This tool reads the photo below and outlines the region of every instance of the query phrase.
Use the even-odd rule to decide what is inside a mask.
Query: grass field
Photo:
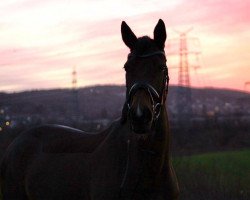
[[[243,151],[227,152],[210,153],[201,155],[187,156],[183,157],[174,159],[174,166],[178,177],[181,190],[181,199],[190,200],[245,200],[250,199],[250,150],[241,150]]]
[[[181,192],[181,200],[250,200],[250,150],[241,150],[243,151],[210,153],[206,154],[190,156],[180,157],[174,159],[174,165],[179,181]],[[1,193],[0,195],[0,200],[1,200]]]

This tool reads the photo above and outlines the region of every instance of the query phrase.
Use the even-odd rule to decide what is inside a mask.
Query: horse
[[[98,133],[87,133],[77,129],[59,125],[42,125],[23,132],[14,140],[8,148],[1,164],[0,182],[3,200],[77,200],[81,199],[88,200],[175,200],[179,198],[178,182],[172,164],[170,150],[170,136],[166,102],[169,78],[164,47],[167,36],[164,22],[160,19],[154,29],[154,38],[143,36],[138,38],[124,20],[121,25],[122,40],[130,50],[127,60],[124,66],[126,77],[126,97],[120,118],[116,120],[105,130]]]

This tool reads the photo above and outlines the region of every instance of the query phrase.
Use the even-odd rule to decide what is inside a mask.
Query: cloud
[[[120,32],[121,21],[125,19],[137,36],[146,35],[152,36],[154,27],[160,17],[164,20],[167,28],[169,41],[179,36],[172,29],[184,30],[190,27],[195,27],[189,36],[199,37],[202,48],[202,52],[206,66],[201,72],[200,77],[209,76],[213,78],[216,72],[225,82],[240,75],[237,71],[241,71],[244,67],[249,65],[250,40],[249,36],[250,32],[249,28],[250,18],[248,13],[250,6],[248,1],[225,0],[215,1],[210,0],[206,1],[191,0],[165,1],[156,0],[152,1],[114,1],[110,0],[101,2],[91,1],[62,1],[56,0],[50,1],[32,0],[0,2],[1,15],[0,28],[0,47],[0,76],[5,78],[0,80],[1,90],[8,88],[14,88],[18,89],[28,87],[70,87],[72,66],[78,67],[79,86],[92,84],[115,83],[124,83],[124,72],[122,68],[129,50],[122,42]],[[174,70],[171,82],[177,83],[178,71]],[[222,77],[223,70],[231,76]],[[235,85],[228,83],[227,87],[235,87]],[[239,79],[236,85],[240,85]],[[216,86],[222,84],[218,82]]]

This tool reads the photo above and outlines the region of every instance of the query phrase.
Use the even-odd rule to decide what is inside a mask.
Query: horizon
[[[213,88],[235,90],[249,93],[250,85],[243,86],[250,81],[250,70],[249,66],[250,50],[250,16],[248,12],[250,8],[250,2],[231,0],[212,1],[182,0],[171,2],[161,2],[160,0],[148,1],[141,0],[137,2],[129,1],[125,3],[121,1],[107,0],[103,1],[77,0],[73,2],[69,1],[49,0],[13,0],[6,2],[1,2],[0,7],[2,11],[0,21],[1,36],[0,47],[0,92],[13,92],[62,88],[71,88],[72,72],[75,67],[77,72],[78,87],[90,87],[94,85],[120,85],[125,84],[123,65],[126,60],[129,50],[122,41],[120,31],[121,22],[125,20],[138,37],[144,35],[152,36],[154,28],[160,17],[165,23],[168,36],[165,50],[167,55],[170,78],[170,85],[178,85],[178,56],[171,55],[179,53],[173,48],[172,43],[178,50],[178,42],[174,45],[174,41],[179,37],[175,30],[183,32],[188,29],[194,28],[187,34],[190,42],[189,50],[198,53],[189,57],[191,86],[195,88]],[[198,41],[198,44],[192,43],[192,41]]]
[[[25,90],[13,91],[0,91],[0,93],[9,94],[13,94],[29,92],[40,92],[45,91],[62,90],[75,90],[75,87],[74,89],[71,87],[61,87],[56,88],[33,88]],[[227,91],[238,92],[248,94],[250,95],[250,92],[245,90],[240,90],[228,88],[222,88],[210,86],[204,87],[197,87],[193,86],[189,88],[192,90],[220,90]],[[76,90],[86,89],[90,88],[101,87],[124,87],[125,89],[125,84],[97,84],[93,85],[89,85],[77,87]],[[170,89],[172,87],[184,87],[186,86],[173,85],[169,85]]]

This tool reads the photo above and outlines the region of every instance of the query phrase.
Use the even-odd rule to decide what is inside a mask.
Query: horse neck
[[[134,151],[133,144],[131,144],[131,148],[130,155],[130,161],[129,165],[134,167],[130,167],[130,172],[128,176],[127,187],[135,188],[134,187],[135,184],[139,192],[145,189],[145,191],[154,190],[160,186],[164,181],[162,176],[164,172],[169,165],[169,127],[167,113],[165,106],[164,106],[158,119],[155,125],[155,134],[149,139],[145,141],[146,144],[143,150],[139,143],[138,145],[134,140],[135,149],[138,149],[137,153]]]
[[[167,113],[166,108],[167,107],[163,106],[161,113],[158,119],[155,123],[155,128],[154,133],[151,139],[150,138],[149,153],[150,155],[150,151],[152,155],[145,156],[147,157],[145,158],[149,160],[148,164],[149,168],[155,169],[155,175],[157,175],[157,173],[161,173],[163,169],[163,166],[167,164],[168,165],[170,158],[170,135],[168,117]]]
[[[164,159],[169,159],[170,143],[170,136],[169,123],[167,111],[165,104],[162,108],[161,114],[156,122],[155,127],[155,132],[153,142],[156,143],[156,146],[154,147],[156,151],[157,152],[161,154]]]

